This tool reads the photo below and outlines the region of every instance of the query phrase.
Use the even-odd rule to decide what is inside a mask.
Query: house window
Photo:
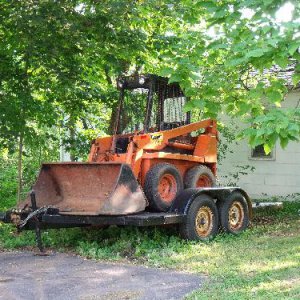
[[[251,154],[250,159],[267,160],[273,160],[275,159],[274,150],[273,150],[268,154],[265,153],[263,145],[259,145],[252,149],[251,150]]]

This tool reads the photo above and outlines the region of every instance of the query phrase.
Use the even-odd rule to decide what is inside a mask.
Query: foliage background
[[[265,151],[269,152],[278,139],[284,148],[289,141],[299,140],[300,131],[300,109],[281,110],[280,106],[288,91],[285,82],[272,73],[265,74],[265,70],[275,65],[281,68],[293,68],[294,74],[289,88],[297,88],[300,76],[299,53],[300,5],[298,1],[269,0],[263,2],[256,0],[239,0],[206,1],[176,0],[163,1],[151,0],[127,1],[62,0],[57,2],[48,0],[8,1],[0,0],[0,155],[1,183],[0,197],[1,201],[14,197],[17,189],[19,199],[30,186],[41,161],[49,160],[54,161],[59,160],[59,149],[62,145],[70,152],[72,160],[87,156],[90,140],[100,134],[111,133],[112,122],[110,117],[114,115],[118,98],[115,82],[118,75],[148,72],[170,77],[170,82],[178,81],[191,100],[185,109],[195,111],[200,118],[215,117],[222,111],[245,122],[247,128],[239,135],[248,138],[251,145],[264,144]],[[290,8],[291,16],[282,20],[276,17],[279,10],[287,4]],[[220,153],[227,147],[223,144]]]
[[[300,72],[299,55],[300,3],[296,0],[206,0],[199,1],[189,0],[101,0],[42,0],[12,1],[0,0],[0,212],[16,204],[17,189],[19,198],[23,198],[33,182],[42,161],[58,161],[60,146],[70,151],[73,161],[88,154],[90,140],[100,134],[110,134],[112,126],[111,117],[115,112],[118,97],[115,82],[118,75],[148,72],[170,77],[170,82],[178,81],[191,101],[185,109],[194,111],[199,118],[216,117],[221,111],[244,122],[246,129],[239,136],[248,138],[252,146],[263,144],[267,153],[279,139],[283,148],[290,141],[298,141],[300,134],[300,109],[281,110],[280,106],[288,91],[285,81],[265,71],[275,65],[281,68],[293,68],[294,74],[288,88],[293,89],[299,86]],[[208,275],[210,280],[190,298],[215,299],[244,299],[298,299],[300,294],[299,261],[299,201],[285,204],[284,210],[257,214],[251,228],[239,236],[220,235],[213,241],[206,244],[181,241],[176,235],[174,228],[142,230],[130,228],[116,228],[87,230],[71,229],[44,232],[43,238],[46,247],[78,253],[91,258],[143,263],[154,266],[174,268]],[[11,226],[0,223],[0,250],[35,246],[33,231],[17,235]],[[224,160],[228,146],[237,138],[225,126],[218,157]],[[291,17],[280,20],[276,17],[278,10],[287,5],[291,7]]]

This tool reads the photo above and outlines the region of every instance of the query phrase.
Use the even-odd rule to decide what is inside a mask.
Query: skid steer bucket
[[[134,213],[145,210],[147,203],[141,188],[128,165],[119,163],[47,163],[43,164],[36,182],[33,188],[35,192],[38,207],[51,206],[58,208],[61,214],[80,215],[118,215]],[[26,205],[31,205],[29,196],[19,207]]]

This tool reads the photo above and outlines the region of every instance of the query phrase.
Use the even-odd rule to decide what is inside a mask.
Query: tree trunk
[[[70,140],[70,159],[71,161],[75,161],[76,160],[75,151],[75,147],[76,129],[75,130],[76,123],[73,117],[71,115],[70,117],[69,122],[68,126],[69,124]]]
[[[71,125],[69,131],[70,129],[70,138],[71,144],[70,159],[73,163],[76,159],[74,152],[75,150],[75,130],[74,126],[75,126],[73,122],[71,122]]]
[[[109,122],[108,131],[107,133],[110,135],[112,135],[114,131],[115,120],[116,118],[118,106],[118,102],[114,103],[116,104],[113,104],[111,113],[111,117]],[[112,80],[109,74],[109,70],[108,67],[105,67],[104,69],[107,83],[110,85],[113,85]]]
[[[23,185],[22,182],[23,176],[22,171],[23,147],[23,131],[21,131],[20,134],[19,141],[18,158],[18,179],[17,198],[17,202],[19,202],[21,201],[22,193],[22,189]]]
[[[108,134],[111,135],[114,133],[114,129],[117,115],[118,109],[118,104],[117,102],[114,106],[113,104],[111,115],[110,122],[109,120]]]

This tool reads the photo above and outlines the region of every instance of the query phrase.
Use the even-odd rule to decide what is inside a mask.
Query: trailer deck
[[[41,230],[55,228],[86,227],[104,227],[112,225],[129,226],[161,226],[175,224],[179,225],[179,233],[183,238],[193,240],[207,240],[216,236],[220,228],[225,231],[230,233],[237,234],[247,228],[252,216],[252,206],[250,198],[244,190],[236,187],[213,187],[211,188],[191,188],[183,190],[176,199],[168,212],[155,212],[150,209],[138,213],[114,215],[93,215],[71,214],[65,212],[54,206],[37,207],[36,195],[33,189],[30,194],[31,206],[20,209],[16,208],[0,214],[0,221],[15,224],[19,230],[35,230],[37,246],[43,253],[43,248],[41,236]]]
[[[57,225],[78,226],[82,225],[84,226],[109,225],[150,226],[172,224],[176,224],[180,223],[184,221],[184,215],[177,213],[163,213],[147,212],[143,212],[143,213],[128,215],[110,217],[112,216],[75,216],[71,215],[51,214],[47,214],[43,215],[41,221],[45,224],[49,225],[53,224]]]

